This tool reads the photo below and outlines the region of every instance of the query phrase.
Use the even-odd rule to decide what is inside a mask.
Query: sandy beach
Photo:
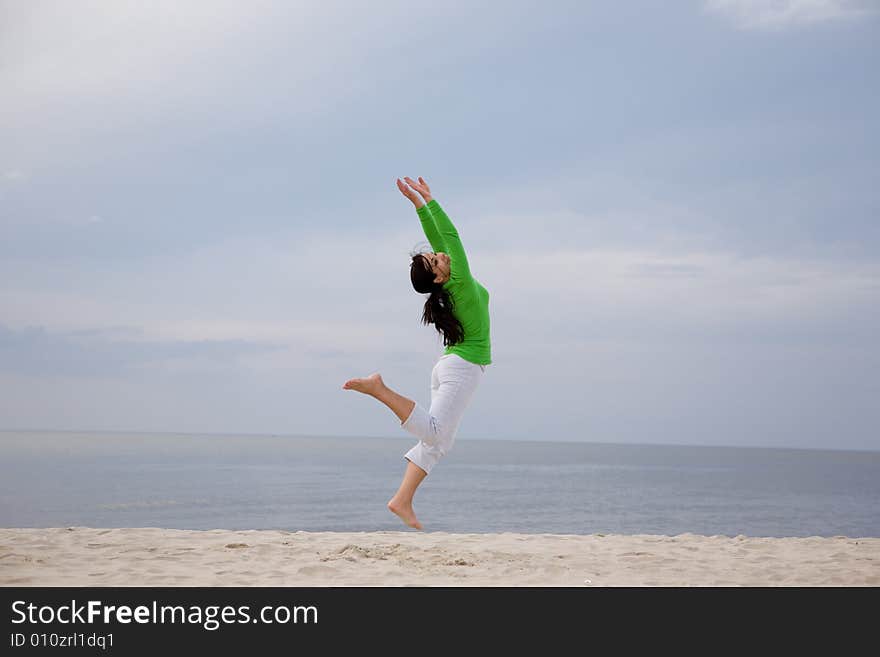
[[[880,538],[703,536],[689,533],[672,536],[652,535],[458,534],[439,532],[392,531],[348,533],[263,530],[234,531],[220,530],[195,531],[154,528],[68,528],[0,528],[0,586],[607,586],[880,586]]]

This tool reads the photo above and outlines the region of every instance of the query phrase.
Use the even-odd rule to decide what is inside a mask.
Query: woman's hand
[[[420,208],[424,203],[417,194],[398,178],[397,181],[397,185],[402,194],[412,201],[416,209]]]
[[[425,203],[429,203],[432,199],[431,192],[429,187],[425,180],[421,177],[418,178],[418,183],[407,177],[403,178],[409,186],[419,192],[419,193],[424,199]]]

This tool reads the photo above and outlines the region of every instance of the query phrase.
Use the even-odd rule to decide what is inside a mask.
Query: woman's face
[[[447,253],[431,253],[423,254],[435,275],[435,282],[438,283],[446,282],[449,278],[450,274],[450,259]]]

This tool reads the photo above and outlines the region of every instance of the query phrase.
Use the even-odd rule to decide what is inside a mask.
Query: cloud
[[[0,59],[9,61],[0,70],[0,83],[16,90],[15,101],[2,107],[4,122],[15,145],[27,157],[34,157],[36,149],[17,134],[39,132],[42,144],[51,141],[73,151],[97,134],[111,133],[112,137],[147,134],[142,149],[156,148],[156,131],[176,124],[189,131],[242,131],[250,136],[283,115],[288,126],[298,119],[312,123],[350,102],[363,103],[366,97],[424,72],[426,64],[446,65],[508,35],[485,30],[496,21],[496,7],[468,9],[468,20],[462,24],[455,3],[434,3],[416,8],[400,0],[371,4],[320,0],[237,2],[187,3],[159,0],[146,6],[135,0],[108,2],[84,0],[66,11],[53,3],[24,3],[5,7],[4,25],[0,25]],[[421,47],[418,61],[396,57],[397,49],[412,43],[429,43],[454,25],[457,29],[454,48]],[[106,153],[82,148],[85,158],[106,159]]]
[[[618,250],[598,249],[532,253],[487,254],[481,259],[492,272],[504,270],[504,263],[519,262],[524,266],[508,273],[494,286],[486,285],[495,298],[499,344],[524,340],[529,332],[540,331],[541,342],[563,350],[586,347],[608,340],[646,344],[685,344],[693,340],[718,345],[783,342],[809,344],[871,344],[871,334],[880,328],[880,268],[875,264],[843,263],[763,257],[745,258],[723,252],[672,253],[647,250]]]
[[[417,232],[373,232],[373,245],[366,249],[361,235],[304,234],[229,240],[192,252],[186,259],[145,263],[107,278],[100,269],[72,277],[65,268],[18,267],[19,285],[0,290],[0,301],[10,326],[44,325],[55,331],[93,332],[96,327],[114,327],[114,336],[134,345],[140,342],[240,341],[281,345],[283,350],[248,355],[248,366],[263,370],[290,368],[314,356],[362,354],[382,361],[399,352],[428,354],[436,346],[432,330],[417,323],[422,299],[411,290],[405,265]],[[641,243],[609,244],[582,239],[567,226],[557,225],[558,233],[574,236],[565,246],[524,232],[523,240],[497,241],[511,217],[490,214],[460,223],[471,252],[471,270],[490,292],[499,348],[536,337],[542,345],[563,341],[569,345],[622,336],[630,340],[687,340],[696,336],[706,341],[790,333],[813,338],[874,330],[880,319],[867,312],[880,301],[880,270],[876,263],[801,256],[752,256],[687,241],[664,239],[659,232]],[[516,224],[538,226],[547,216],[520,216]],[[72,281],[65,291],[56,288],[56,280]],[[139,334],[118,333],[126,327],[137,327]]]
[[[362,396],[346,397],[339,384],[352,375],[380,370],[395,389],[428,401],[429,374],[440,345],[434,330],[419,323],[422,302],[408,281],[409,250],[422,238],[415,215],[393,186],[394,176],[425,174],[462,233],[475,275],[491,293],[494,367],[464,430],[484,435],[684,438],[682,418],[703,414],[689,434],[696,441],[803,437],[805,429],[854,440],[877,425],[874,336],[880,331],[880,284],[875,105],[864,57],[873,30],[821,31],[768,55],[745,38],[718,49],[714,35],[688,27],[707,19],[748,29],[774,29],[866,15],[865,3],[695,3],[661,11],[654,4],[574,3],[563,12],[536,12],[531,3],[441,3],[419,8],[397,0],[374,5],[334,2],[191,3],[81,0],[74,11],[37,1],[7,4],[0,30],[0,86],[17,91],[1,108],[0,307],[0,414],[6,426],[112,427],[170,430],[300,431],[385,434],[395,430],[387,409]],[[717,427],[748,417],[722,435]]]
[[[120,332],[116,329],[65,332],[49,330],[42,326],[13,329],[0,325],[0,372],[23,374],[31,376],[59,375],[84,377],[107,376],[123,376],[151,370],[172,368],[179,372],[193,369],[223,372],[235,367],[236,360],[242,357],[284,348],[277,344],[243,340],[193,340],[189,341],[123,340],[112,337]]]
[[[471,269],[491,293],[494,367],[461,435],[479,437],[565,437],[652,442],[677,442],[733,444],[787,439],[803,445],[840,430],[852,446],[867,439],[864,426],[876,426],[875,337],[880,327],[880,270],[877,263],[819,261],[797,258],[747,258],[730,252],[667,246],[551,245],[491,241],[502,224],[474,219],[460,222],[462,237],[472,244]],[[418,326],[419,302],[403,271],[414,234],[374,231],[367,249],[357,234],[291,235],[286,239],[252,238],[214,244],[175,264],[161,261],[110,276],[65,273],[65,269],[26,271],[18,295],[0,288],[0,304],[15,321],[0,329],[0,411],[9,426],[189,431],[326,433],[330,417],[334,432],[356,435],[397,435],[386,409],[366,398],[342,396],[341,382],[353,375],[381,371],[393,389],[427,404],[429,373],[438,349],[430,328]],[[42,281],[69,280],[66,289],[40,290]],[[39,315],[41,330],[23,323]],[[528,377],[527,402],[523,396],[522,377]],[[823,410],[826,399],[835,399],[834,410]]]
[[[4,172],[0,177],[4,181],[12,183],[13,182],[19,182],[27,179],[27,175],[23,172],[19,170],[10,170]]]
[[[864,17],[877,12],[877,8],[862,0],[707,0],[705,7],[707,11],[723,16],[733,21],[738,28],[748,30],[781,30],[797,26]]]
[[[103,266],[88,269],[62,261],[12,264],[0,262],[0,275],[9,283],[0,289],[0,300],[6,325],[20,330],[38,324],[52,332],[92,337],[112,327],[114,342],[140,349],[140,344],[237,343],[276,345],[278,349],[243,353],[248,370],[292,370],[305,364],[348,357],[355,368],[362,358],[366,367],[399,354],[432,357],[437,333],[418,323],[423,299],[412,290],[408,273],[409,251],[422,236],[414,212],[405,231],[352,230],[347,234],[292,231],[284,234],[222,239],[194,250],[182,258],[177,256],[125,263],[110,277]],[[404,321],[389,309],[398,309],[407,315]],[[70,282],[63,290],[57,286],[62,279]]]

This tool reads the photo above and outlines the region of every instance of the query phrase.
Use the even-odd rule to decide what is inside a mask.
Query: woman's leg
[[[416,529],[422,529],[422,526],[417,519],[412,504],[415,491],[427,475],[425,471],[410,461],[408,461],[402,482],[397,492],[387,504],[387,508],[401,518],[407,525]]]
[[[344,384],[342,388],[355,390],[371,396],[388,406],[398,417],[402,425],[411,414],[415,406],[415,402],[386,387],[379,373],[367,377],[351,379]],[[402,482],[397,492],[387,504],[387,508],[401,518],[407,525],[416,529],[422,529],[413,509],[412,502],[416,490],[427,474],[423,469],[409,461]]]
[[[404,429],[421,439],[405,456],[408,462],[401,485],[387,506],[409,526],[421,529],[412,507],[412,500],[417,488],[433,467],[451,448],[462,416],[486,368],[466,362],[458,357],[444,357],[439,360],[432,372],[431,405],[428,411],[387,387],[378,373],[362,378],[351,379],[343,385],[343,389],[353,389],[376,398],[390,408],[400,420]]]
[[[461,420],[480,381],[483,371],[483,367],[468,362],[453,354],[440,357],[432,372],[431,399],[430,409],[426,409],[416,403],[409,418],[402,424],[402,428],[419,438],[419,442],[405,454],[405,458],[430,474],[434,466],[452,449]]]
[[[378,372],[367,377],[350,379],[343,385],[343,389],[352,389],[372,396],[390,408],[398,417],[402,423],[406,421],[415,406],[415,402],[397,393],[386,386]]]

